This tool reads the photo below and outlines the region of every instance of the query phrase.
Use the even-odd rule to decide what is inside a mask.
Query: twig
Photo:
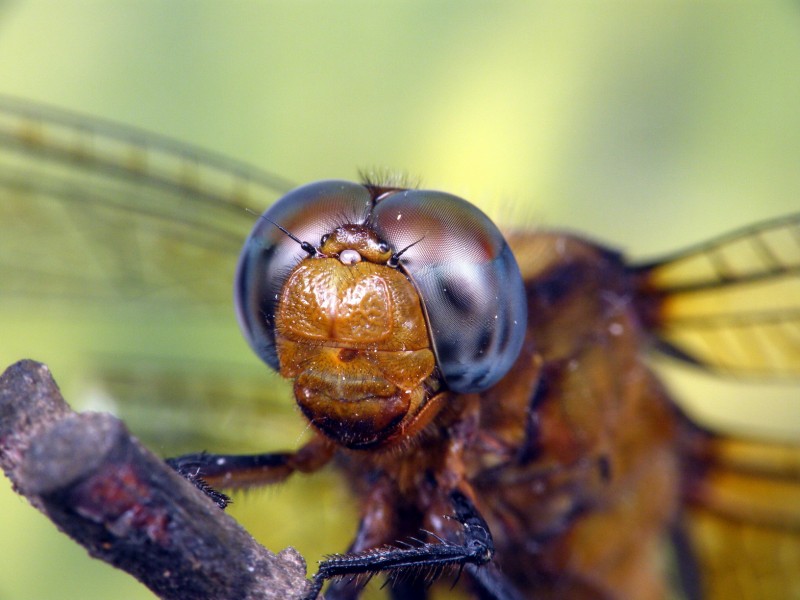
[[[259,545],[247,532],[205,496],[134,439],[122,423],[111,415],[98,413],[77,414],[65,403],[46,366],[32,361],[22,361],[8,368],[0,379],[0,466],[20,493],[93,556],[130,573],[163,599],[177,600],[230,599],[298,599],[306,593],[305,562],[291,547],[276,555]]]

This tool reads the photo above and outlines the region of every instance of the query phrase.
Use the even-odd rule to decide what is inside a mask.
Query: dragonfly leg
[[[229,503],[229,497],[216,490],[221,489],[230,490],[263,486],[283,481],[296,471],[307,473],[315,471],[328,462],[333,454],[333,446],[321,437],[316,437],[295,452],[281,452],[246,455],[224,455],[205,453],[190,454],[168,459],[166,461],[171,467],[205,493],[222,509]]]
[[[461,491],[455,490],[450,493],[450,502],[455,512],[451,518],[459,523],[463,531],[463,542],[457,543],[442,539],[436,542],[404,547],[388,546],[375,549],[332,556],[320,563],[320,569],[314,577],[311,591],[306,598],[312,600],[317,597],[325,581],[329,579],[348,577],[355,578],[368,577],[379,572],[385,572],[395,579],[411,573],[418,579],[421,571],[430,573],[430,582],[443,572],[452,568],[461,569],[469,565],[476,567],[487,564],[494,556],[494,544],[487,524],[470,500]],[[505,600],[504,596],[496,596],[497,600]]]
[[[496,563],[490,563],[482,566],[467,565],[465,569],[472,579],[472,586],[476,596],[481,600],[523,600],[523,596],[517,589],[513,583],[501,572]]]

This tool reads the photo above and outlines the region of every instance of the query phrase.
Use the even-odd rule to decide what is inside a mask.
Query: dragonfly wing
[[[136,432],[170,453],[177,449],[219,448],[210,440],[214,422],[220,435],[247,437],[264,414],[264,393],[260,409],[253,407],[256,386],[272,390],[282,405],[291,405],[289,392],[268,378],[267,369],[256,360],[236,362],[227,347],[216,352],[234,363],[219,364],[209,359],[209,349],[223,346],[219,332],[227,332],[242,356],[250,358],[233,322],[232,285],[239,250],[256,219],[246,208],[260,212],[292,184],[281,179],[214,154],[144,132],[0,96],[0,325],[5,363],[27,356],[42,357],[55,365],[63,354],[74,358],[70,366],[55,373],[62,385],[68,378],[86,380],[88,401],[109,400],[101,408],[117,408]],[[33,341],[33,325],[18,326],[26,316],[44,331],[37,346]],[[235,414],[242,415],[238,424],[228,421]],[[189,430],[203,437],[188,438]]]
[[[291,385],[266,369],[264,365],[181,357],[134,356],[121,354],[97,356],[90,368],[94,385],[89,396],[89,409],[109,410],[121,417],[129,428],[147,441],[162,456],[173,456],[206,450],[218,453],[257,453],[266,451],[291,449],[299,445],[308,429],[298,414],[292,399]]]
[[[690,464],[691,475],[687,488],[686,522],[693,549],[701,570],[704,599],[727,599],[800,598],[800,462],[800,447],[726,438],[711,438],[704,445],[698,459]]]
[[[1,298],[22,297],[27,302],[52,298],[90,300],[154,298],[207,303],[229,302],[232,276],[238,252],[255,219],[245,208],[261,211],[290,186],[288,182],[213,154],[144,132],[0,97],[0,272],[2,276]]]
[[[655,332],[658,347],[668,354],[712,370],[753,375],[800,375],[800,215],[792,215],[741,230],[703,244],[661,261],[636,268],[641,294],[639,300],[645,324]]]
[[[800,376],[800,215],[792,215],[734,232],[662,260],[635,269],[640,291],[638,302],[644,324],[654,335],[657,348],[672,356],[708,370],[739,375]],[[686,453],[685,476],[686,488],[685,521],[691,549],[697,564],[703,598],[800,598],[800,467],[800,446],[744,440],[699,433]]]

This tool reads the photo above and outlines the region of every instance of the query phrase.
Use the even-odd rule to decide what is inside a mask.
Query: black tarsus
[[[465,569],[471,577],[475,594],[481,600],[525,600],[525,598],[499,569],[496,563],[490,563],[479,568],[474,565],[466,564]]]
[[[212,479],[234,474],[238,471],[258,469],[265,470],[285,468],[292,455],[288,453],[267,453],[251,455],[220,455],[201,452],[165,459],[167,464],[211,499],[222,509],[226,508],[232,501],[226,494],[218,491],[208,483],[206,479]]]
[[[459,576],[464,570],[469,574],[473,588],[482,600],[520,600],[522,596],[492,562],[495,551],[494,544],[488,525],[471,501],[461,491],[455,490],[450,493],[449,499],[454,513],[445,517],[459,523],[464,531],[462,543],[450,541],[432,532],[422,531],[437,541],[428,544],[413,537],[396,545],[358,552],[330,556],[321,562],[305,600],[313,600],[317,598],[325,582],[330,579],[349,578],[360,583],[361,588],[373,575],[383,572],[388,574],[388,584],[394,599],[425,598],[427,588],[447,570],[456,569]],[[207,484],[204,477],[212,479],[240,470],[260,469],[281,471],[289,466],[291,454],[285,453],[221,456],[203,452],[167,459],[167,464],[208,496],[222,509],[230,502],[228,497]],[[361,594],[358,588],[342,597],[355,598]]]
[[[442,540],[435,543],[424,543],[418,546],[386,547],[360,552],[331,556],[320,563],[319,569],[312,581],[312,587],[305,600],[315,600],[326,580],[350,576],[355,579],[362,577],[368,578],[380,572],[387,572],[392,580],[398,581],[410,572],[417,576],[421,570],[437,575],[451,566],[462,570],[465,566],[473,573],[477,572],[479,567],[491,561],[495,552],[493,540],[487,524],[475,507],[462,492],[455,490],[449,495],[455,514],[449,517],[459,522],[464,528],[464,541],[460,544]],[[497,595],[496,600],[517,599],[515,595]],[[399,597],[404,597],[403,584],[398,587]],[[433,577],[425,579],[424,588],[433,581]],[[409,589],[419,590],[420,583],[415,583]],[[422,579],[413,576],[409,581]],[[481,582],[482,589],[488,587]]]
[[[168,459],[165,462],[180,475],[191,483],[212,500],[219,508],[224,509],[233,502],[230,497],[223,493],[218,491],[208,484],[203,478],[203,465],[207,464],[209,455],[206,453],[200,453]]]

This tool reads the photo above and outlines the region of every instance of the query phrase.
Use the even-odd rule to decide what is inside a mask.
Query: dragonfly
[[[690,598],[800,597],[800,447],[718,434],[693,423],[674,403],[646,356],[663,353],[691,367],[746,376],[795,377],[800,374],[800,214],[756,224],[646,264],[632,263],[613,249],[558,230],[500,229],[467,201],[443,192],[410,188],[386,177],[353,182],[325,181],[298,187],[276,175],[147,132],[5,97],[0,104],[0,297],[9,311],[46,303],[54,311],[53,327],[67,326],[65,307],[82,307],[92,319],[152,321],[160,332],[178,314],[236,329],[230,307],[233,288],[243,337],[262,360],[291,383],[283,387],[231,367],[199,368],[186,378],[167,361],[154,365],[141,356],[100,356],[87,368],[142,420],[141,432],[168,440],[167,454],[206,449],[221,455],[184,454],[170,463],[226,490],[269,484],[332,465],[352,490],[361,517],[349,548],[331,548],[313,582],[329,598],[357,598],[373,574],[383,573],[393,598],[426,598],[432,585],[454,586],[478,598],[660,598],[672,591]],[[307,422],[307,439],[295,450],[269,446],[258,430],[293,420]],[[153,419],[153,411],[183,400],[193,418]],[[240,419],[224,426],[216,417],[223,405],[235,405]],[[94,329],[92,344],[115,336]],[[295,399],[301,415],[278,399]],[[215,344],[213,325],[200,330]]]

